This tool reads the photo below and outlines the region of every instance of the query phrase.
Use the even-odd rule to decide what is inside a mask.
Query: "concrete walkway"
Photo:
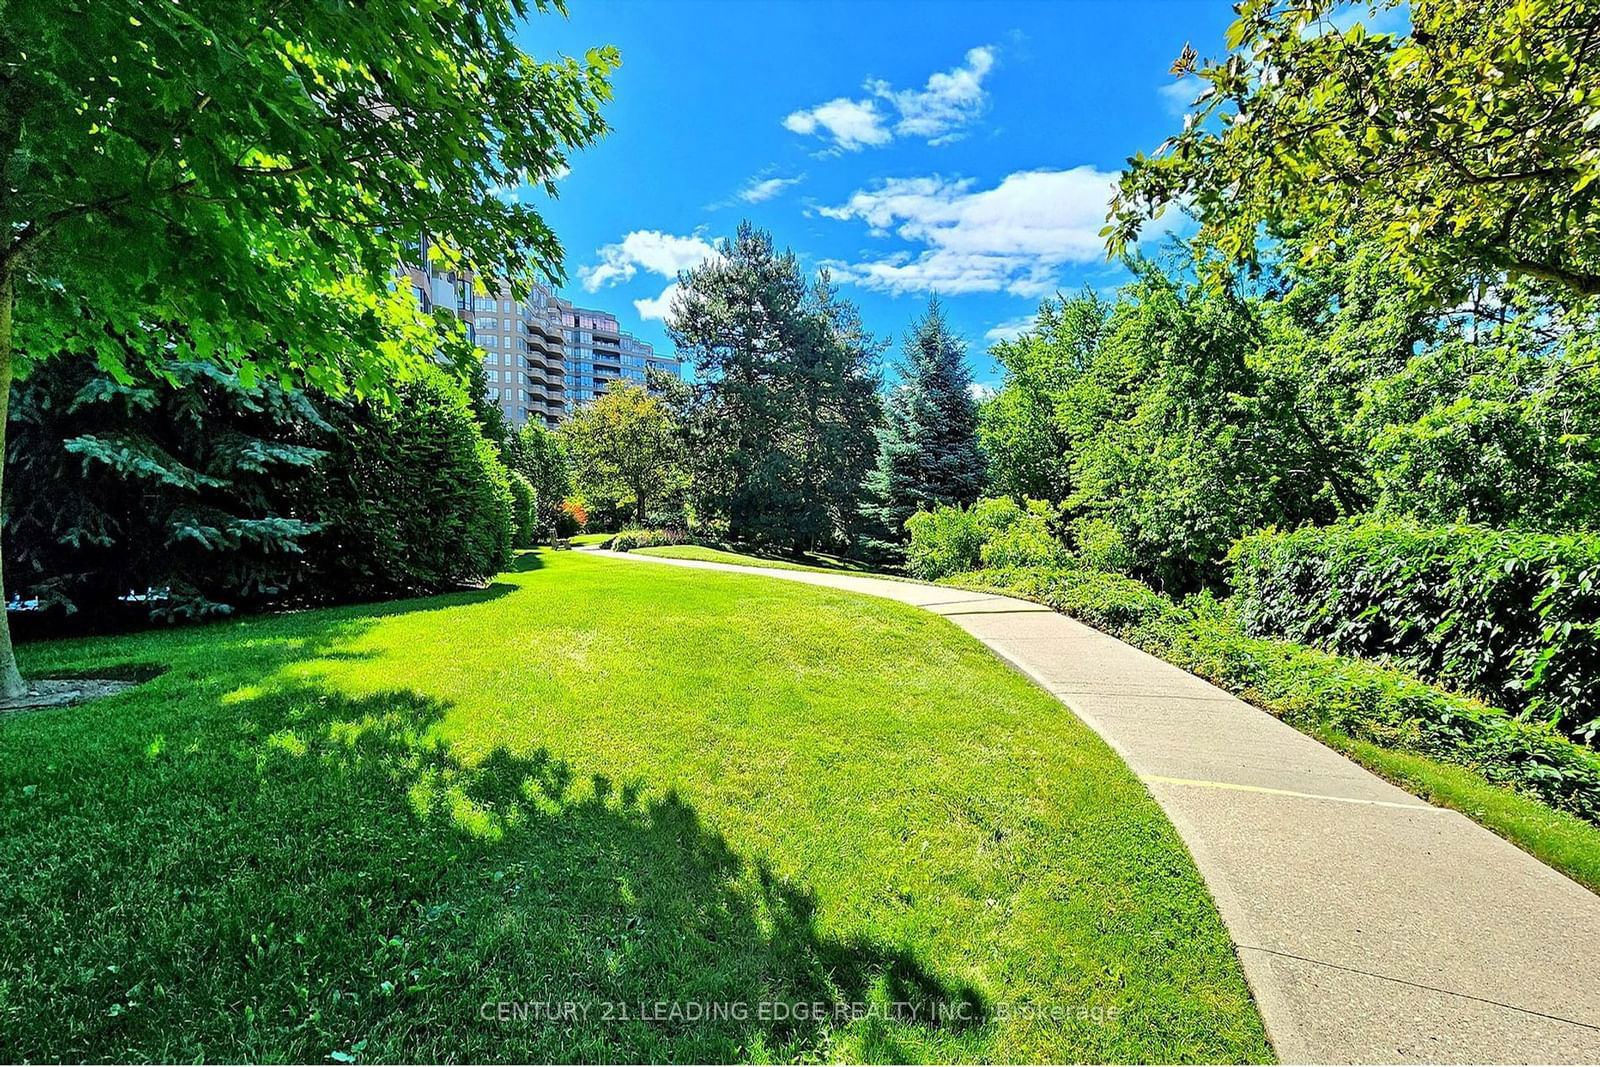
[[[1457,813],[1428,805],[1258,709],[1159,659],[1027,601],[907,582],[601,552],[617,560],[745,573],[888,598],[940,613],[1055,696],[1109,742],[1146,784],[1184,839],[1215,898],[1279,1057],[1286,1062],[1600,1062],[1600,898]]]

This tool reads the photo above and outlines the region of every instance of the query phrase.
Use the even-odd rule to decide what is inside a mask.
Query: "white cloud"
[[[796,111],[785,118],[783,125],[796,134],[829,136],[840,149],[856,151],[865,146],[883,145],[892,139],[892,134],[884,125],[884,117],[871,100],[855,101],[845,98],[838,98],[811,109]]]
[[[1014,340],[1024,333],[1033,329],[1036,324],[1037,318],[1036,314],[1029,314],[996,324],[985,333],[985,340],[991,343]]]
[[[868,85],[875,95],[889,101],[900,116],[894,131],[899,136],[923,137],[937,144],[950,139],[950,131],[966,124],[978,116],[988,101],[981,82],[994,66],[996,52],[990,45],[969,49],[963,66],[930,76],[924,89],[896,91],[885,82],[879,80]]]
[[[667,277],[675,277],[681,271],[691,269],[716,254],[716,246],[698,235],[680,236],[649,230],[630,231],[621,241],[602,247],[597,253],[601,262],[581,267],[578,272],[585,289],[593,292],[604,286],[632,279],[639,269]]]
[[[923,88],[898,90],[885,80],[871,79],[863,86],[872,96],[863,99],[837,98],[812,108],[795,111],[784,119],[784,127],[804,136],[816,135],[831,139],[837,149],[851,151],[889,143],[895,136],[920,138],[939,145],[961,137],[961,129],[982,114],[989,98],[981,83],[995,65],[996,50],[990,45],[969,49],[961,66],[931,75]],[[879,100],[887,106],[880,110]]]
[[[973,382],[967,386],[968,395],[975,401],[981,403],[993,398],[997,392],[994,386],[989,384]]]
[[[740,199],[749,203],[760,203],[771,199],[782,193],[784,189],[799,183],[804,179],[804,175],[793,177],[778,177],[762,179],[754,179],[737,194]]]
[[[679,291],[679,284],[673,281],[655,298],[635,299],[633,303],[637,313],[642,320],[665,321],[671,313],[673,302]]]
[[[1040,296],[1054,289],[1057,268],[1067,263],[1088,263],[1105,257],[1104,244],[1100,235],[1116,175],[1087,166],[1068,169],[1013,172],[992,189],[978,189],[972,179],[950,180],[938,176],[887,180],[874,189],[855,192],[843,205],[819,208],[821,215],[838,220],[860,219],[875,237],[896,236],[921,250],[902,250],[865,262],[832,265],[838,279],[893,293],[936,291],[949,294],[1003,291],[1022,296]],[[1164,228],[1158,222],[1143,236],[1156,237]]]

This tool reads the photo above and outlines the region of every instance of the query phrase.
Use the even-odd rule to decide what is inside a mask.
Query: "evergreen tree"
[[[777,252],[770,235],[744,222],[720,256],[685,274],[669,328],[677,347],[695,360],[702,399],[695,406],[702,451],[696,457],[697,495],[714,515],[727,518],[730,538],[801,550],[844,541],[854,532],[863,473],[870,462],[873,429],[878,417],[873,366],[878,351],[853,306],[838,297],[824,274],[809,284],[792,252]]]
[[[869,502],[864,510],[875,526],[877,536],[895,544],[904,540],[904,522],[918,510],[931,510],[942,505],[969,505],[977,499],[984,485],[985,465],[977,434],[978,415],[962,343],[950,332],[937,299],[930,299],[926,314],[913,327],[903,346],[904,358],[898,368],[902,380],[886,397],[884,426],[878,431],[877,468],[866,477]]]

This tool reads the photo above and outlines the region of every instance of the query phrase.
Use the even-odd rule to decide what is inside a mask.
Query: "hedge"
[[[607,547],[614,551],[623,552],[643,548],[680,545],[694,543],[692,536],[686,531],[674,528],[629,528],[619,532],[607,543]]]
[[[1472,694],[1529,720],[1551,723],[1567,735],[1592,744],[1600,727],[1600,535],[1511,532],[1471,526],[1430,527],[1390,522],[1263,532],[1240,540],[1230,554],[1231,578],[1240,621],[1249,635],[1274,636],[1344,654],[1390,662],[1431,682]]]
[[[1076,568],[979,570],[949,577],[944,584],[1006,593],[1041,603],[1122,639],[1235,693],[1296,727],[1312,731],[1331,729],[1356,739],[1471,768],[1491,781],[1510,787],[1595,824],[1600,824],[1600,754],[1564,738],[1545,725],[1521,720],[1471,697],[1443,691],[1394,668],[1283,641],[1249,636],[1226,606],[1204,595],[1179,604],[1131,578]]]
[[[529,548],[534,546],[537,530],[537,492],[531,481],[518,470],[509,470],[509,484],[512,502],[511,509],[513,545],[518,548]]]

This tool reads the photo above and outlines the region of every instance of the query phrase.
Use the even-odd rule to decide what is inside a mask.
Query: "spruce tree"
[[[899,381],[886,397],[884,425],[879,429],[877,467],[867,477],[868,503],[864,509],[884,547],[903,542],[905,521],[918,510],[953,504],[969,505],[977,499],[984,485],[985,464],[977,436],[977,411],[963,343],[951,333],[936,297],[904,341]]]

